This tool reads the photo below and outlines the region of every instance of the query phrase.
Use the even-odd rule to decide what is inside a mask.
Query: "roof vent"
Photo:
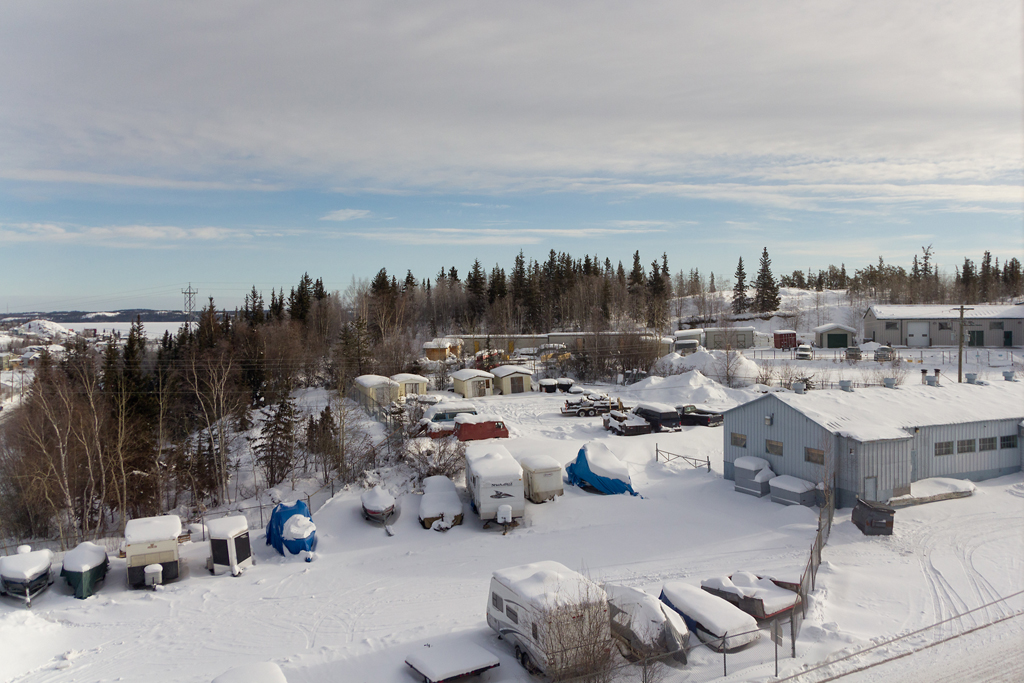
[[[793,391],[797,394],[804,394],[806,385],[802,382],[794,382],[792,385]]]
[[[842,391],[849,392],[853,392],[852,385],[852,380],[839,380],[839,386]]]
[[[927,376],[926,378],[926,382],[928,386],[937,386],[937,378],[934,376]]]
[[[891,377],[882,378],[885,388],[894,389],[896,385],[896,378]]]
[[[965,376],[968,384],[976,384],[977,377],[977,373],[965,373]]]
[[[1011,370],[1009,371],[1003,371],[1003,376],[1005,381],[1015,381],[1014,379],[1015,371]]]

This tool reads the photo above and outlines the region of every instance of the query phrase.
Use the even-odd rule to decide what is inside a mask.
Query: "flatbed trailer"
[[[482,647],[469,643],[450,643],[434,646],[427,644],[420,650],[406,658],[405,663],[419,675],[425,683],[445,683],[480,674],[500,665],[498,657]]]

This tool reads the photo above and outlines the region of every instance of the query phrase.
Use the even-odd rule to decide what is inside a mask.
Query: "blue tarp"
[[[639,495],[632,489],[630,481],[614,477],[606,476],[595,473],[588,458],[588,444],[581,448],[575,461],[565,467],[569,484],[582,487],[587,486],[605,494],[615,494],[628,493],[635,496]],[[604,457],[616,457],[610,452],[600,454]],[[606,471],[599,467],[600,471]]]
[[[292,540],[282,538],[285,522],[294,515],[299,514],[311,519],[311,515],[307,504],[300,500],[291,505],[278,504],[273,511],[266,530],[266,542],[283,555],[286,548],[291,554],[298,554],[304,550],[311,552],[315,550],[317,542],[315,530],[307,538]]]

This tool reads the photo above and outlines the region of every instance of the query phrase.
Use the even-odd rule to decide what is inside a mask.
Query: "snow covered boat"
[[[44,591],[52,584],[51,567],[54,553],[47,549],[32,551],[29,546],[19,546],[17,554],[0,558],[0,594],[6,594],[22,599],[30,608],[32,598]]]
[[[316,527],[312,520],[308,507],[304,501],[299,500],[289,503],[281,502],[274,508],[266,530],[266,542],[277,550],[280,554],[284,555],[286,549],[293,555],[302,554],[307,562],[312,561],[317,542],[316,533]]]
[[[395,511],[395,498],[383,487],[378,485],[362,494],[360,499],[364,518],[369,520],[387,525]]]
[[[664,655],[672,657],[683,664],[687,661],[686,652],[689,630],[683,618],[666,604],[643,590],[605,582],[603,587],[608,597],[611,633],[620,643],[624,655],[636,659],[642,659]]]
[[[578,453],[576,460],[565,467],[569,484],[594,490],[606,494],[628,493],[635,496],[639,495],[632,489],[631,480],[626,466],[603,442],[593,441],[584,445]]]
[[[701,588],[711,594],[726,600],[757,619],[768,619],[792,610],[800,601],[800,596],[795,592],[779,586],[772,579],[760,577],[749,572],[740,571],[730,575],[701,581]]]
[[[423,480],[423,495],[420,502],[419,518],[422,526],[426,529],[446,530],[463,522],[463,504],[458,495],[455,485],[447,476],[432,476]]]
[[[75,591],[75,598],[84,599],[94,594],[97,583],[104,580],[109,568],[109,559],[105,549],[91,542],[84,542],[65,554],[60,574]]]
[[[500,663],[498,657],[481,647],[470,643],[451,643],[436,646],[426,645],[420,650],[406,658],[406,664],[422,677],[424,683],[445,683],[466,677],[480,674],[487,670],[498,667]]]
[[[701,589],[678,581],[665,582],[659,598],[682,616],[688,628],[713,650],[731,652],[759,639],[760,633],[756,620],[727,601]]]

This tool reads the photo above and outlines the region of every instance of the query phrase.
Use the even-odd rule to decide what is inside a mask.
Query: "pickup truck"
[[[698,408],[693,405],[682,405],[676,406],[676,410],[679,415],[681,425],[686,426],[698,425],[711,427],[722,426],[724,419],[722,414],[711,411]]]

